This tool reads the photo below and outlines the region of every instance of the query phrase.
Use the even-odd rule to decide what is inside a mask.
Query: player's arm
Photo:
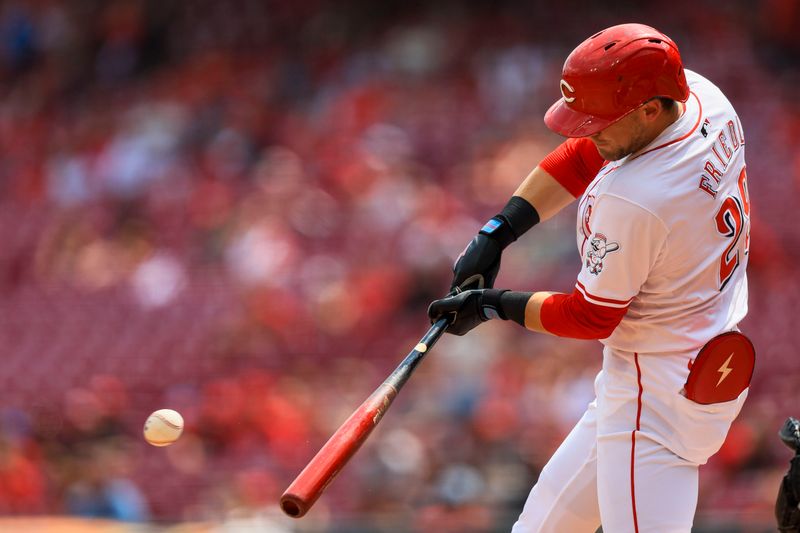
[[[519,186],[512,196],[524,199],[535,208],[539,217],[539,222],[547,220],[577,199],[575,196],[559,182],[559,180],[541,167],[537,165]]]
[[[514,195],[525,199],[535,207],[542,221],[549,219],[580,196],[597,174],[604,162],[591,140],[587,138],[571,138],[564,142],[544,158],[515,191]]]
[[[447,332],[462,336],[482,322],[495,318],[514,321],[530,330],[553,335],[581,339],[603,339],[609,337],[621,321],[627,311],[629,302],[616,306],[601,305],[590,302],[578,291],[568,295],[554,292],[526,292],[495,289],[484,289],[480,290],[470,290],[432,302],[428,312],[432,321],[450,314],[454,315],[454,320]]]
[[[630,301],[620,301],[617,305],[599,304],[591,301],[577,288],[570,294],[543,291],[532,293],[526,303],[522,325],[530,330],[553,335],[583,339],[603,339],[610,336],[622,320],[627,311]]]
[[[488,221],[460,255],[455,264],[451,290],[456,287],[469,288],[492,287],[499,270],[502,251],[540,221],[547,220],[580,196],[604,162],[589,139],[568,139],[541,161],[520,185],[502,211]]]
[[[584,339],[601,339],[609,337],[624,317],[632,300],[638,293],[659,257],[667,235],[666,227],[655,215],[628,201],[614,196],[605,196],[596,203],[592,226],[596,231],[587,238],[584,248],[584,260],[573,292],[569,294],[550,292],[523,292],[492,289],[466,293],[436,301],[429,307],[429,315],[433,319],[450,314],[455,316],[448,332],[462,335],[483,321],[493,318],[512,320],[531,330],[566,337]]]

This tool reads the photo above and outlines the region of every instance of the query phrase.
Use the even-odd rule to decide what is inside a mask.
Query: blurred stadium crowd
[[[534,164],[560,141],[542,125],[542,112],[557,98],[560,66],[572,47],[599,28],[633,20],[655,25],[679,42],[686,65],[720,85],[740,112],[745,130],[754,221],[750,272],[751,312],[743,326],[760,352],[750,399],[721,452],[702,471],[697,531],[769,531],[772,505],[788,456],[775,435],[783,419],[798,412],[800,369],[794,322],[799,294],[800,229],[792,223],[798,204],[800,160],[795,144],[800,136],[798,2],[792,0],[553,3],[537,0],[522,2],[255,0],[7,0],[0,4],[0,462],[0,515],[62,514],[167,523],[250,517],[265,531],[502,531],[514,520],[537,473],[591,398],[593,377],[600,365],[600,344],[536,336],[509,324],[488,324],[466,338],[444,338],[407,387],[382,425],[306,519],[291,523],[277,515],[278,495],[335,428],[376,387],[426,329],[425,307],[449,285],[451,263],[484,220],[495,213]],[[573,232],[573,208],[509,249],[497,286],[569,291],[578,271]],[[178,409],[187,420],[187,433],[173,448],[153,449],[141,440],[141,425],[152,409]]]

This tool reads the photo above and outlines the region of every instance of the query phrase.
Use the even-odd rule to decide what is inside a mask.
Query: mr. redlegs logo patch
[[[601,233],[596,233],[590,240],[590,245],[586,253],[586,266],[591,274],[598,275],[603,269],[603,261],[606,255],[621,248],[617,242],[613,242],[609,243],[606,236]]]
[[[703,346],[692,364],[684,389],[687,398],[701,404],[710,404],[734,400],[749,386],[755,364],[755,352],[752,342],[740,332],[733,331],[718,335]]]

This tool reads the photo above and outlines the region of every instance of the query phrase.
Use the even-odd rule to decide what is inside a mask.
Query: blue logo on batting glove
[[[484,225],[480,232],[486,234],[491,234],[499,228],[502,223],[502,221],[495,218],[492,218]]]

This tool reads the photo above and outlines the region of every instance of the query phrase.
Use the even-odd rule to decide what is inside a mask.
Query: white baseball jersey
[[[627,307],[625,316],[604,343],[603,366],[595,382],[596,399],[544,468],[512,530],[516,533],[593,533],[599,524],[616,533],[689,533],[697,500],[699,466],[718,450],[746,398],[747,388],[736,399],[707,405],[697,403],[680,394],[689,374],[689,363],[697,354],[698,348],[722,332],[734,329],[747,312],[747,284],[745,274],[749,242],[749,212],[742,127],[731,105],[717,87],[699,75],[685,71],[691,92],[682,116],[639,153],[605,165],[583,193],[578,210],[578,245],[583,263],[575,289],[593,306],[592,312],[614,318]],[[720,367],[720,382],[732,369]],[[553,322],[565,315],[553,314]]]
[[[729,101],[715,85],[696,73],[685,70],[691,92],[683,114],[640,153],[604,165],[579,201],[577,239],[583,263],[576,287],[592,304],[630,308],[611,336],[601,341],[611,348],[638,353],[673,352],[697,348],[721,332],[733,329],[747,312],[747,282],[745,273],[749,243],[749,203],[745,168],[744,139],[740,121]]]

